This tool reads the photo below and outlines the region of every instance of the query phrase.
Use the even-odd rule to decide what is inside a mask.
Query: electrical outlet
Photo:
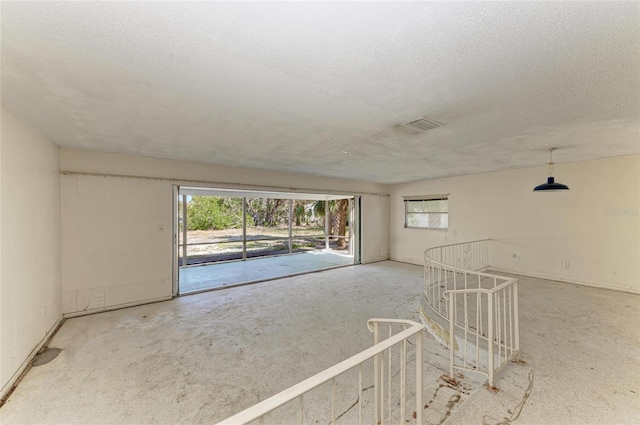
[[[516,254],[513,254],[512,256],[515,262],[519,262],[520,260],[520,256]]]
[[[570,262],[568,261],[564,261],[562,265],[563,265],[563,268],[570,268]]]

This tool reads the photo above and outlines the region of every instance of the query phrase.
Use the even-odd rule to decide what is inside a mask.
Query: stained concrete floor
[[[0,411],[0,423],[83,424],[215,423],[372,345],[365,321],[372,317],[416,318],[422,285],[422,267],[387,261],[368,265],[348,267],[257,284],[181,297],[170,301],[67,320],[48,346],[63,349],[57,358],[44,365],[33,367]],[[462,387],[452,388],[438,378],[447,370],[448,352],[428,336],[424,349],[425,371],[425,418],[427,424],[631,424],[640,422],[640,382],[639,339],[640,297],[636,296],[528,278],[520,278],[521,344],[525,366],[509,365],[495,380],[501,391],[493,395],[480,385],[484,379],[465,375]],[[346,410],[354,400],[345,396],[341,408]],[[352,416],[345,415],[340,423],[352,423]]]
[[[270,279],[355,264],[353,256],[327,251],[313,251],[280,256],[255,258],[244,261],[234,261],[180,268],[179,275],[180,283],[178,291],[182,294],[227,286]]]
[[[48,346],[64,350],[48,364],[32,368],[0,411],[0,423],[47,424],[85,424],[216,423],[372,345],[372,336],[365,324],[372,317],[418,319],[418,303],[423,285],[422,267],[392,262],[383,262],[367,265],[353,266],[233,288],[185,296],[170,301],[71,319],[65,322]],[[425,337],[424,357],[426,392],[440,394],[425,414],[433,424],[444,420],[454,406],[448,404],[452,394],[458,394],[461,402],[480,381],[468,380],[461,389],[446,388],[439,379],[446,369],[448,359],[447,350]],[[357,394],[341,397],[339,409],[346,410],[357,398]],[[341,423],[353,423],[348,414]]]
[[[640,296],[605,290],[518,276],[519,281],[520,329],[522,358],[526,363],[522,365],[510,364],[499,374],[495,384],[500,390],[496,395],[480,387],[465,403],[463,407],[454,411],[446,424],[515,424],[522,425],[555,424],[630,424],[640,425]]]

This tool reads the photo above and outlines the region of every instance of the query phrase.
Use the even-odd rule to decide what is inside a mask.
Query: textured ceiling
[[[284,171],[299,172],[389,183],[541,165],[549,160],[545,148],[559,146],[553,157],[558,163],[640,153],[640,2],[470,2],[375,3],[61,2],[1,2],[1,102],[39,128],[59,146]],[[398,125],[424,115],[445,125],[422,134]]]

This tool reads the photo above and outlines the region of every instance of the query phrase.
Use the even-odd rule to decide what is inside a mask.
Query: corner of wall
[[[0,213],[0,386],[4,392],[21,373],[37,350],[47,339],[52,329],[56,328],[62,319],[61,234],[61,204],[60,149],[38,130],[2,105],[0,119],[1,128],[0,183],[1,198]]]

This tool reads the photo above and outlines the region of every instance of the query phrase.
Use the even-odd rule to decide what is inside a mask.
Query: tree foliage
[[[348,199],[342,199],[340,200],[334,200],[328,201],[329,212],[326,216],[329,221],[329,233],[333,235],[344,236],[346,235],[346,229],[348,217]],[[325,206],[325,201],[318,200],[314,202],[313,207],[314,214],[325,218],[326,211]],[[338,241],[338,247],[343,249],[346,245],[346,239],[340,238]]]
[[[193,196],[187,206],[187,225],[189,230],[229,229],[242,227],[242,202],[241,198],[234,198],[211,196]],[[247,217],[248,221],[251,218]]]
[[[189,230],[218,230],[242,227],[242,198],[221,197],[215,196],[193,196],[187,204],[187,222]],[[325,217],[329,219],[329,234],[345,236],[348,213],[348,199],[334,201],[329,201],[329,214],[325,216],[325,201],[316,201],[294,200],[292,214],[296,226],[307,225],[317,226],[324,223]],[[246,206],[247,226],[276,227],[288,225],[289,205],[289,200],[283,199],[255,198],[246,198]],[[345,244],[345,239],[340,239],[337,243],[341,246]]]
[[[253,222],[256,226],[267,227],[274,227],[287,224],[288,216],[288,200],[279,199],[257,198],[247,198],[246,206],[247,212],[247,217],[252,217]]]

